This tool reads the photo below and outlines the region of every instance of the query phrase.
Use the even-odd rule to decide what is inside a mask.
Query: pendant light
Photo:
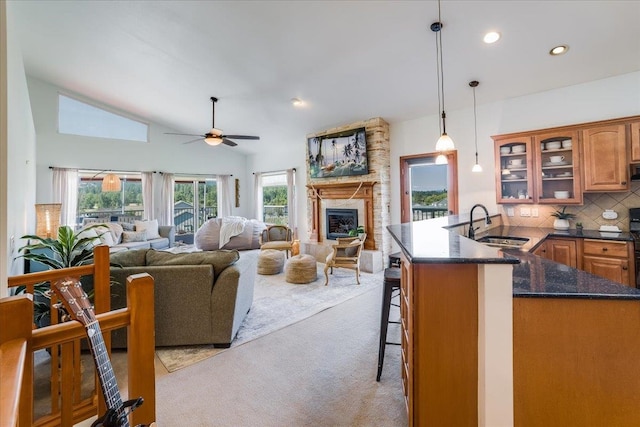
[[[441,113],[442,124],[441,135],[436,144],[436,151],[441,151],[439,152],[454,150],[455,146],[453,140],[448,135],[446,131],[446,117],[445,108],[444,85],[443,60],[442,43],[442,31],[443,25],[441,19],[441,7],[440,0],[438,0],[438,22],[431,24],[430,29],[436,33],[436,55],[438,90],[438,106]]]
[[[108,173],[103,179],[102,184],[102,192],[119,192],[121,189],[121,182],[120,178],[116,175],[112,173]]]
[[[475,152],[475,163],[471,171],[478,173],[482,172],[482,168],[478,160],[478,152],[477,129],[477,119],[476,96],[476,88],[479,84],[479,82],[474,80],[474,81],[469,82],[469,86],[473,88],[473,102],[474,124],[474,130]]]

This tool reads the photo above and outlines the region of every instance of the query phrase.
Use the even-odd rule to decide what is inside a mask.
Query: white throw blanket
[[[241,217],[230,216],[222,218],[222,223],[220,227],[219,248],[221,249],[229,242],[231,238],[238,235],[244,231],[245,224],[248,219]]]

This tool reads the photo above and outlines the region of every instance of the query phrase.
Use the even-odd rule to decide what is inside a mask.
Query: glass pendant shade
[[[482,172],[482,168],[480,164],[477,163],[473,166],[472,171],[477,173]]]
[[[121,182],[119,177],[112,173],[108,173],[104,178],[102,182],[102,192],[117,192],[121,190]]]
[[[440,154],[436,157],[435,164],[438,165],[444,165],[448,164],[448,162],[447,158],[444,154]]]
[[[455,149],[454,143],[452,139],[448,136],[446,132],[441,135],[436,144],[436,151],[450,151]]]

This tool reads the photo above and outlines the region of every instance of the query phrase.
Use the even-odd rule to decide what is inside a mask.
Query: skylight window
[[[134,141],[148,142],[148,124],[144,123],[119,115],[69,97],[59,93],[58,118],[58,132],[62,134],[66,134]]]

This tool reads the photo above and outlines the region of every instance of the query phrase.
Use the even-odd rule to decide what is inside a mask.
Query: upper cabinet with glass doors
[[[501,139],[495,139],[497,204],[516,203],[533,203],[534,199],[534,189],[532,141],[532,137],[516,137]]]
[[[534,138],[536,190],[537,202],[541,204],[582,204],[583,200],[580,178],[580,156],[578,135],[576,131],[559,131],[537,135]]]

